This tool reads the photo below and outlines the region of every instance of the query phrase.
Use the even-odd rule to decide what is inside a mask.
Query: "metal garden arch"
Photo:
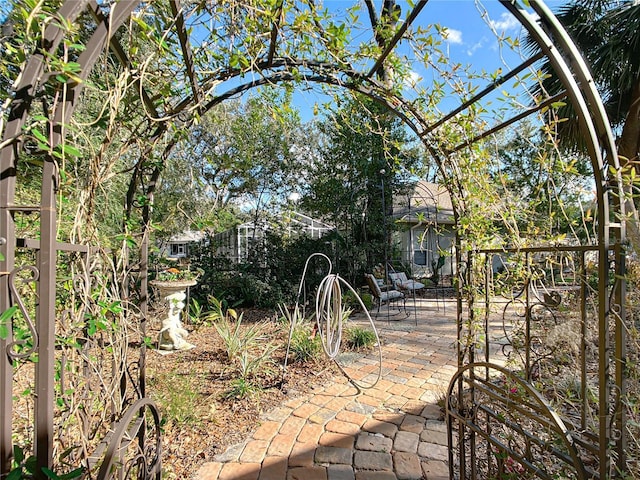
[[[58,306],[62,294],[55,275],[61,260],[78,263],[75,285],[81,319],[91,302],[93,247],[58,239],[59,216],[56,194],[60,181],[60,164],[69,152],[69,123],[81,103],[91,72],[107,71],[107,65],[124,73],[147,120],[141,130],[146,141],[134,164],[124,210],[141,210],[141,239],[136,268],[126,271],[140,283],[137,289],[122,280],[121,295],[135,300],[138,334],[144,336],[147,318],[149,208],[162,163],[177,141],[170,133],[172,125],[184,125],[226,99],[257,86],[285,82],[325,83],[359,92],[383,104],[402,119],[424,143],[451,191],[458,220],[463,215],[466,192],[454,158],[481,146],[485,140],[566,97],[576,110],[593,169],[597,204],[597,242],[588,248],[597,253],[598,399],[597,433],[581,438],[572,426],[559,428],[568,445],[578,445],[572,455],[558,449],[557,456],[578,477],[608,478],[625,465],[624,418],[618,401],[624,390],[623,363],[624,274],[625,206],[614,139],[590,73],[566,33],[542,1],[530,0],[528,9],[515,0],[500,2],[533,37],[541,52],[485,84],[478,94],[463,95],[459,105],[445,114],[420,106],[425,97],[407,98],[391,76],[398,62],[400,46],[411,37],[413,26],[427,14],[427,0],[418,1],[401,20],[394,16],[394,2],[386,1],[378,17],[372,2],[365,1],[375,32],[370,35],[371,53],[366,59],[336,45],[335,21],[318,15],[314,2],[275,1],[268,4],[239,2],[232,5],[174,0],[165,2],[65,0],[43,16],[31,18],[30,31],[39,36],[18,75],[3,120],[0,169],[0,312],[13,311],[16,317],[7,337],[1,339],[0,378],[0,479],[9,475],[12,458],[15,366],[37,354],[38,362],[32,365],[34,392],[33,449],[38,467],[53,467],[56,430],[53,426],[64,379],[56,379],[56,369],[69,360],[61,358],[55,345],[68,311]],[[488,371],[508,372],[492,364],[488,345],[463,348],[471,334],[464,326],[475,321],[474,299],[458,288],[459,372],[452,383],[449,413],[452,474],[474,479],[506,467],[488,453],[501,439],[487,430],[492,412],[486,409],[487,399],[501,405],[509,400]],[[143,345],[138,357],[114,370],[118,388],[102,429],[97,427],[92,451],[83,451],[76,460],[102,478],[111,478],[118,464],[125,464],[117,475],[147,478],[160,476],[159,422],[156,408],[146,397]],[[543,59],[549,60],[566,91],[528,107],[474,135],[457,135],[460,116]],[[145,79],[131,32],[145,27],[150,51],[156,48],[179,59],[181,70],[169,73],[179,77],[180,94],[162,92]],[[15,197],[24,156],[34,154],[35,126],[46,125],[46,135],[35,152],[42,160],[41,197],[36,205]],[[217,15],[227,20],[216,26],[223,35],[208,38],[209,48],[194,48],[193,21],[199,14],[212,23]],[[492,253],[458,248],[459,286],[477,283],[475,256]],[[526,464],[533,474],[548,478],[530,456],[502,444],[500,450]],[[36,237],[20,238],[17,220],[29,215],[38,216]],[[524,436],[526,444],[549,450],[549,440],[524,435],[525,426],[508,424]],[[27,303],[20,287],[31,284],[38,298]],[[62,64],[72,71],[64,81],[55,81]],[[78,370],[91,371],[87,355],[80,355]],[[476,458],[476,447],[484,441],[486,461]],[[579,455],[594,458],[588,475]],[[618,279],[613,287],[608,280],[613,265]],[[118,450],[125,442],[135,453],[127,455]],[[306,21],[295,23],[299,12],[307,13]],[[97,347],[82,343],[79,350]],[[158,56],[158,71],[162,71],[162,57]],[[19,325],[27,334],[15,335]],[[154,154],[160,161],[145,162]],[[207,60],[216,68],[203,68]],[[459,237],[459,245],[471,240]],[[234,59],[236,50],[245,55]],[[484,462],[484,468],[469,467]]]

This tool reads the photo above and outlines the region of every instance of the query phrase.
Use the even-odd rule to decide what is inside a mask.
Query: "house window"
[[[414,256],[413,263],[416,265],[423,265],[421,266],[427,265],[427,252],[423,250],[414,250]]]
[[[186,256],[186,244],[182,243],[178,244],[179,243],[173,243],[175,244],[171,244],[170,255],[174,257],[182,257]]]

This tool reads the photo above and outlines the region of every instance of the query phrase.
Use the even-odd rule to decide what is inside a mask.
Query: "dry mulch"
[[[277,321],[273,311],[245,310],[241,328],[247,328],[253,323],[263,321],[269,322],[269,340],[277,342],[278,348],[274,356],[277,363],[272,372],[264,371],[258,378],[261,387],[257,393],[246,398],[224,398],[238,374],[228,363],[223,340],[212,325],[184,325],[191,333],[187,340],[197,346],[191,350],[163,355],[154,350],[149,351],[147,358],[148,395],[156,401],[163,419],[163,479],[190,478],[202,464],[213,460],[214,456],[223,452],[229,446],[241,442],[258,424],[261,414],[282,404],[285,400],[308,392],[315,386],[327,381],[339,371],[322,357],[311,363],[289,363],[284,383],[282,383],[282,368],[288,336],[288,327]],[[151,330],[150,334],[154,340],[156,332]]]

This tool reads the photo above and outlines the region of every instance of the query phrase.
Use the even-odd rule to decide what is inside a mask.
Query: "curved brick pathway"
[[[358,391],[342,376],[335,377],[333,383],[318,387],[305,396],[290,399],[282,406],[265,414],[259,425],[243,443],[231,447],[212,462],[202,465],[193,480],[410,480],[415,479],[440,480],[449,479],[447,462],[448,456],[446,428],[441,410],[435,403],[441,399],[456,368],[456,334],[455,305],[450,301],[446,307],[431,300],[421,299],[415,306],[418,322],[417,328],[413,314],[399,321],[394,316],[389,323],[384,313],[379,316],[376,325],[383,344],[382,378],[374,388]],[[377,353],[365,357],[361,356],[345,369],[354,379],[362,379],[377,372]],[[408,308],[413,309],[413,300],[408,300]]]

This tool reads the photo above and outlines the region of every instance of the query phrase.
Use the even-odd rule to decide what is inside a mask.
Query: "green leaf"
[[[45,467],[42,467],[42,471],[47,477],[48,478],[55,480],[60,480],[60,478],[56,473]]]
[[[80,72],[81,68],[80,64],[76,62],[67,62],[62,65],[62,68],[64,72],[69,73],[76,73]]]
[[[96,334],[97,330],[96,321],[92,318],[90,319],[89,320],[87,330],[87,335],[91,337],[92,336]]]
[[[67,144],[62,144],[62,151],[67,155],[73,156],[76,157],[80,157],[81,153],[79,149],[71,145]]]
[[[34,128],[31,132],[36,139],[40,140],[42,143],[47,144],[48,144],[48,140],[39,130],[35,129]]]
[[[35,456],[31,455],[25,462],[25,466],[26,470],[30,473],[35,474],[37,467],[37,460]]]
[[[108,310],[112,313],[116,314],[121,313],[123,309],[120,303],[120,301],[114,301],[108,306]]]
[[[86,46],[82,44],[74,43],[67,45],[70,46],[68,47],[77,51],[84,51],[86,48]]]
[[[13,316],[17,310],[17,305],[13,305],[15,306],[10,307],[6,310],[0,314],[0,338],[4,340],[8,337],[9,333],[9,328],[7,325],[9,321]]]
[[[6,480],[20,480],[24,477],[23,476],[22,468],[20,467],[14,469],[10,472],[6,478]]]
[[[16,464],[20,464],[23,462],[24,458],[24,452],[23,448],[18,445],[14,445],[14,459],[13,459]]]

